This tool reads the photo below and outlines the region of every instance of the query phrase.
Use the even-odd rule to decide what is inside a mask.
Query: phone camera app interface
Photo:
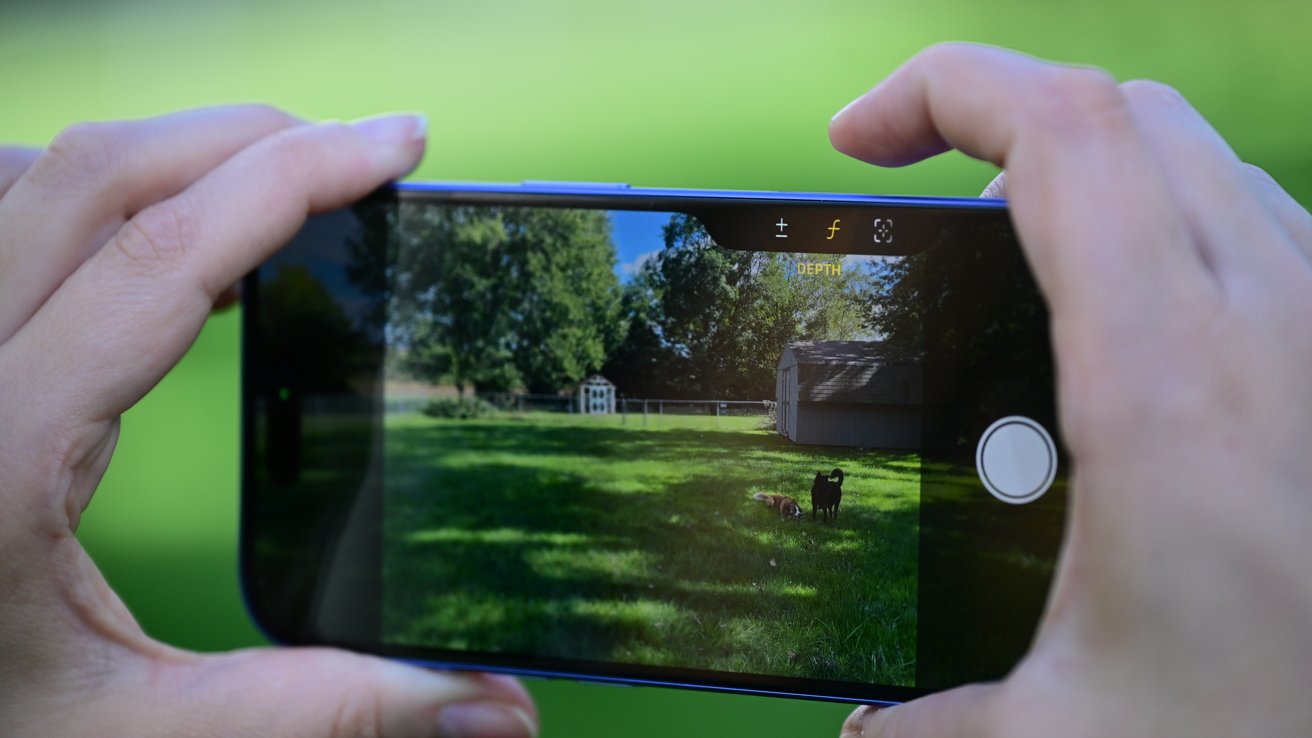
[[[383,591],[382,630],[390,643],[481,652],[898,685],[915,683],[921,369],[913,358],[918,339],[910,298],[897,290],[902,258],[813,253],[857,226],[833,217],[807,231],[779,216],[772,237],[799,252],[722,249],[694,216],[672,213],[449,205],[402,208],[387,313]],[[873,232],[889,239],[889,223]]]

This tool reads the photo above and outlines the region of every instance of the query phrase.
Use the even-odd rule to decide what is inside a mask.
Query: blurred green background
[[[834,154],[824,134],[830,115],[917,50],[935,41],[961,39],[995,43],[1049,58],[1101,65],[1121,78],[1150,77],[1176,85],[1218,128],[1244,158],[1267,169],[1304,204],[1312,202],[1312,147],[1309,143],[1312,2],[926,1],[603,2],[265,2],[246,0],[111,2],[52,0],[39,4],[0,3],[0,141],[40,145],[74,121],[138,117],[180,108],[238,101],[266,101],[311,118],[350,118],[388,110],[419,110],[430,115],[430,152],[415,177],[431,179],[624,181],[642,185],[952,195],[976,195],[992,175],[991,168],[953,154],[904,170],[877,170]],[[165,641],[205,651],[261,643],[242,608],[235,573],[238,472],[238,316],[232,312],[212,320],[187,358],[125,420],[118,452],[78,534],[149,633]],[[545,736],[834,735],[848,708],[838,705],[644,688],[632,689],[538,681],[529,683],[542,708]]]

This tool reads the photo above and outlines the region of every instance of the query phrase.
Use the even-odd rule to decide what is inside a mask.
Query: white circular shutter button
[[[977,446],[976,463],[979,476],[986,489],[996,498],[1010,504],[1024,504],[1036,500],[1048,490],[1055,478],[1057,466],[1056,448],[1050,434],[1034,420],[1021,416],[1009,416],[996,421],[983,433]]]

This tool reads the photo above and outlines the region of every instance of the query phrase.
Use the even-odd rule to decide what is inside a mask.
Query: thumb
[[[977,684],[930,695],[905,704],[883,708],[867,705],[858,708],[846,719],[839,738],[988,738],[995,734],[992,725],[992,706],[996,701],[997,684]]]
[[[263,736],[269,738],[312,736],[331,738],[370,736],[385,738],[532,738],[537,732],[537,712],[527,691],[512,677],[430,671],[397,662],[329,649],[256,649],[202,658],[185,668],[193,672],[174,682],[185,694],[170,695],[170,705],[191,704],[192,708],[175,712],[187,722],[177,734],[200,736]]]

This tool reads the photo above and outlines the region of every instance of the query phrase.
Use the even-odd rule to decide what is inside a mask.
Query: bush
[[[476,397],[445,397],[432,399],[421,409],[422,413],[431,417],[449,419],[472,419],[486,417],[492,415],[496,412],[496,407],[487,401]]]

